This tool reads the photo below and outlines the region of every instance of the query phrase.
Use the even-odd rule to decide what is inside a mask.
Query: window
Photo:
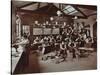
[[[77,10],[70,5],[68,5],[63,9],[64,13],[65,13],[70,15],[75,13],[78,12]]]
[[[29,33],[30,35],[30,27],[25,25],[23,25],[23,35],[25,33]]]
[[[42,35],[43,33],[42,28],[33,28],[33,35]]]

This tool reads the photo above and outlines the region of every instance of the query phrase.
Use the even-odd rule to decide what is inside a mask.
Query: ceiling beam
[[[37,8],[38,10],[40,7],[40,3],[39,1]]]
[[[59,4],[59,9],[61,9],[61,4]]]
[[[74,5],[80,8],[82,8],[92,10],[96,11],[97,10],[97,6],[95,5],[85,5],[73,4],[62,4],[65,5],[72,5],[73,6]]]
[[[17,8],[23,8],[36,3],[38,2],[32,2],[30,3],[29,3],[19,7]]]
[[[75,5],[78,7],[87,9],[96,11],[97,10],[97,6],[85,5]]]
[[[53,4],[51,3],[47,5],[49,6],[48,9],[45,11],[47,12],[52,8]]]
[[[17,9],[17,12],[22,12],[30,14],[41,14],[51,16],[56,16],[58,15],[50,12],[41,11],[41,12],[29,10],[19,9]],[[62,12],[64,17],[70,17],[74,18],[76,16],[74,15],[69,15],[65,14],[62,10],[53,5],[56,9],[61,11]],[[78,18],[87,19],[87,17],[81,16],[77,16]],[[40,10],[40,9],[39,8],[39,10]]]
[[[97,13],[94,13],[87,15],[89,17],[95,15],[97,15]]]
[[[87,19],[87,17],[86,16],[82,16],[72,15],[68,15],[66,14],[60,9],[55,6],[53,7],[55,7],[62,12],[63,16],[69,17],[73,17],[72,18],[76,16],[79,18]]]
[[[54,16],[58,16],[52,13],[48,13],[47,15],[47,12],[38,12],[30,10],[20,9],[19,9],[16,11],[20,13],[23,12],[26,14],[36,14],[45,15]]]
[[[77,6],[73,5],[71,5],[71,6],[81,13],[84,17],[86,17],[88,16],[84,14]]]
[[[36,12],[44,12],[48,9],[49,5],[47,5],[45,6],[35,10],[32,11]]]

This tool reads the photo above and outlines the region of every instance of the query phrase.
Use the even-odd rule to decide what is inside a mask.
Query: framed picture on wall
[[[11,3],[11,9],[12,7],[11,15],[12,19],[10,20],[12,21],[11,26],[11,43],[11,74],[29,74],[42,73],[57,72],[70,71],[89,70],[96,70],[97,68],[97,19],[97,6],[95,5],[88,5],[76,4],[62,3],[48,2],[22,1],[12,0]],[[21,33],[30,33],[28,34],[22,35]]]

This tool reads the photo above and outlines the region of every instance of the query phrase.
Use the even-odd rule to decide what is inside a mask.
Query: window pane
[[[76,11],[74,11],[68,14],[70,15],[75,13],[79,11],[74,10]]]
[[[64,13],[67,13],[65,14],[70,13],[66,10],[64,10]]]
[[[71,7],[67,9],[70,13],[71,12],[75,10],[73,7]]]
[[[70,13],[71,12],[72,13],[73,12],[74,13],[74,12],[77,12],[77,10],[74,9],[72,6],[68,5],[63,9],[65,13]],[[73,11],[75,11],[73,12]]]

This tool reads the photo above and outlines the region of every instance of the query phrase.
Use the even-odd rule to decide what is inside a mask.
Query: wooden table
[[[11,57],[11,61],[12,59],[11,64],[11,73],[13,73],[20,59],[23,52],[23,48],[20,46],[18,49],[19,52],[17,57],[16,57],[13,55]],[[15,48],[12,48],[12,53],[13,53],[13,49]],[[15,54],[16,54],[16,53],[15,52]]]
[[[84,47],[80,47],[77,49],[81,50],[90,51],[94,51],[94,48],[90,48]]]
[[[81,55],[85,55],[86,52],[88,56],[89,54],[90,56],[90,53],[94,51],[94,48],[81,47],[78,48],[81,54]]]

